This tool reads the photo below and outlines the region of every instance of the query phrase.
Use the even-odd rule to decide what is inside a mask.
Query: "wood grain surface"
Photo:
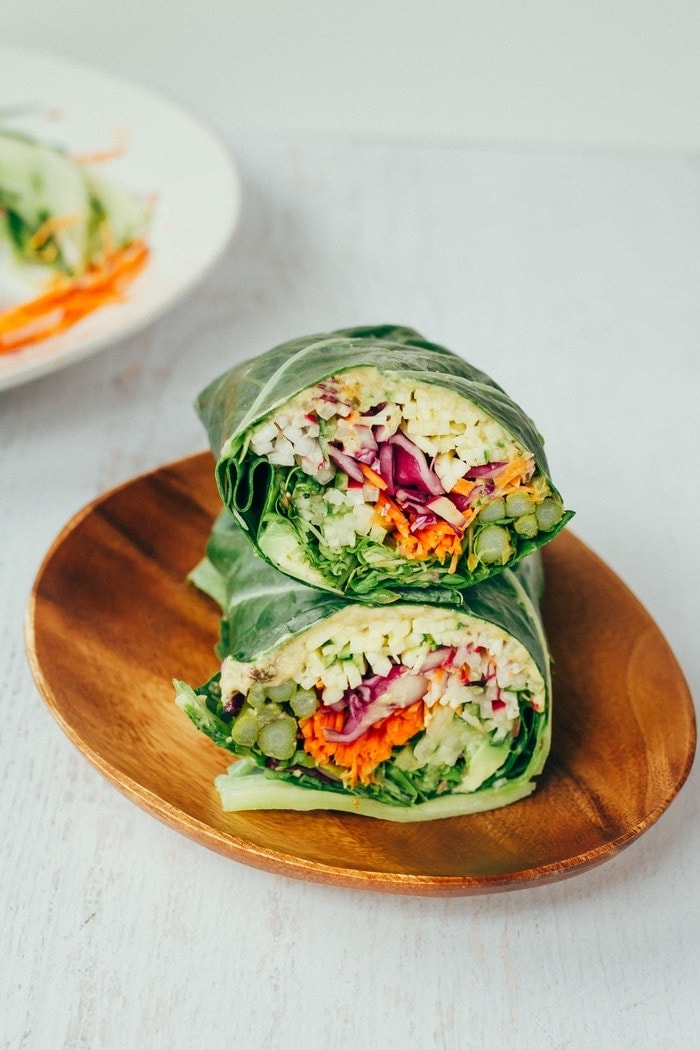
[[[568,530],[544,549],[547,583],[543,612],[554,661],[554,725],[552,753],[533,797],[492,812],[410,825],[399,825],[348,814],[273,812],[223,813],[212,782],[231,757],[198,734],[173,702],[172,677],[198,685],[216,669],[217,608],[184,580],[201,556],[219,501],[213,481],[213,460],[206,452],[130,481],[92,504],[70,522],[54,543],[36,580],[28,613],[27,640],[33,673],[48,706],[71,740],[108,779],[148,811],[206,846],[256,867],[304,879],[392,892],[428,895],[471,894],[560,879],[605,861],[624,848],[661,816],[686,779],[694,756],[696,736],[692,703],[682,674],[658,627],[616,575]]]

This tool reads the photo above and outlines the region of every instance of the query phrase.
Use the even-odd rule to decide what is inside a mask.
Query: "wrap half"
[[[460,601],[465,588],[510,567],[555,536],[571,517],[550,477],[542,440],[531,420],[493,380],[455,354],[407,328],[384,326],[350,329],[290,341],[230,370],[204,390],[196,403],[217,461],[216,476],[221,497],[261,555],[281,571],[310,585],[376,603],[393,600],[402,589],[439,583],[453,592],[443,599],[450,604]]]
[[[255,554],[226,510],[215,523],[205,558],[190,576],[194,583],[218,602],[223,612],[218,652],[222,668],[200,689],[176,680],[176,701],[198,729],[239,759],[215,780],[225,810],[273,809],[340,810],[396,821],[426,820],[494,809],[532,793],[550,748],[551,691],[548,650],[537,609],[543,574],[539,552],[466,593],[459,608],[433,603],[442,592],[428,587],[420,596],[379,606],[355,602],[289,580]]]

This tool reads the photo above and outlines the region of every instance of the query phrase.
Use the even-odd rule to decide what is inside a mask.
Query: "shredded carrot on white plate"
[[[62,275],[52,281],[47,291],[32,300],[0,313],[0,354],[11,352],[59,333],[70,327],[98,308],[123,300],[128,287],[144,268],[149,256],[149,250],[144,241],[136,240],[106,254],[99,263],[91,265],[81,276],[71,279]]]

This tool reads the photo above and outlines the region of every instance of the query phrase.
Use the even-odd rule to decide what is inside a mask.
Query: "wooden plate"
[[[27,617],[27,647],[34,676],[48,707],[71,740],[106,778],[146,810],[200,843],[246,864],[292,877],[380,891],[426,895],[463,895],[531,885],[573,875],[613,857],[659,818],[684,783],[694,758],[696,735],[693,705],[684,678],[663,636],[637,600],[608,567],[568,531],[545,548],[548,587],[543,611],[554,659],[554,735],[552,753],[534,796],[494,812],[410,825],[395,824],[347,814],[276,812],[223,813],[212,781],[227,765],[230,757],[197,732],[174,703],[173,676],[198,685],[214,672],[218,614],[213,604],[183,581],[200,556],[219,505],[210,454],[200,454],[133,480],[88,506],[67,525],[51,548],[35,582]]]

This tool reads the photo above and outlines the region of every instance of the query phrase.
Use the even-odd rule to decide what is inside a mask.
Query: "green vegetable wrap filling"
[[[190,576],[193,583],[217,602],[222,610],[219,646],[220,670],[199,689],[176,681],[176,700],[195,726],[238,760],[216,780],[224,809],[335,809],[395,821],[427,820],[498,808],[532,793],[550,747],[551,692],[548,649],[537,610],[543,576],[539,552],[460,595],[460,605],[445,606],[442,588],[428,586],[418,595],[408,590],[389,605],[361,603],[290,580],[254,554],[231,515],[225,510],[214,525],[205,557]]]
[[[197,403],[217,461],[216,476],[222,499],[260,554],[279,570],[314,587],[372,603],[394,601],[408,588],[441,587],[445,604],[462,603],[466,588],[508,569],[555,536],[572,516],[551,480],[541,438],[531,420],[493,380],[455,354],[405,327],[353,328],[291,341],[230,370],[203,391]]]

